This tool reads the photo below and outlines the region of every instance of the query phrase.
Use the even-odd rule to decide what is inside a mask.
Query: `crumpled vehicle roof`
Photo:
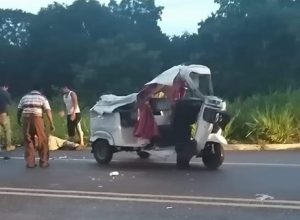
[[[184,80],[186,76],[191,73],[195,73],[201,75],[209,75],[212,73],[208,67],[201,65],[191,65],[187,66],[183,65],[177,65],[163,72],[151,81],[145,84],[145,88],[140,91],[140,93],[144,92],[146,88],[155,84],[160,85],[173,86],[174,80],[178,77]],[[133,93],[126,96],[117,96],[112,94],[106,95],[102,95],[97,103],[90,109],[102,115],[105,113],[111,113],[119,107],[136,102],[138,97],[139,93]]]
[[[165,71],[159,75],[151,81],[147,83],[146,84],[146,85],[155,84],[159,84],[163,85],[172,86],[175,79],[175,78],[179,76],[180,78],[185,79],[185,76],[188,75],[193,72],[194,73],[201,75],[210,75],[211,73],[210,69],[208,67],[201,65],[191,65],[187,66],[181,65],[177,65]]]
[[[111,94],[107,95],[103,95],[101,96],[99,101],[90,109],[102,115],[106,113],[111,113],[116,109],[119,107],[136,102],[138,93],[133,93],[126,96],[118,96]]]

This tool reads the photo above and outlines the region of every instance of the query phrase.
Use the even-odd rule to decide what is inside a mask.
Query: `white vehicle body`
[[[210,77],[211,73],[208,67],[200,65],[193,65],[187,66],[179,65],[171,68],[165,71],[151,81],[145,84],[145,88],[152,86],[154,89],[168,87],[172,87],[175,81],[179,79],[185,82],[188,88],[189,95],[181,100],[177,100],[174,106],[169,105],[167,98],[150,98],[146,101],[153,101],[152,109],[155,122],[162,131],[163,127],[167,132],[162,134],[161,140],[163,138],[166,144],[157,143],[152,140],[147,140],[139,138],[134,135],[135,125],[136,121],[139,120],[138,102],[139,96],[143,91],[125,96],[103,95],[100,99],[90,111],[90,120],[91,134],[90,141],[93,143],[100,142],[106,146],[113,148],[112,153],[124,150],[141,152],[147,150],[151,150],[155,146],[163,147],[169,143],[175,145],[177,153],[177,164],[190,159],[191,156],[205,157],[203,156],[215,152],[217,147],[221,149],[219,157],[222,156],[221,163],[223,162],[223,154],[222,147],[228,143],[222,135],[222,130],[220,125],[224,120],[226,107],[226,103],[218,97],[213,96],[212,85]],[[192,138],[187,138],[187,124],[191,122],[185,121],[185,111],[187,111],[186,118],[190,117],[189,109],[193,109],[194,119],[188,119],[197,125],[195,136]],[[101,163],[102,156],[94,152],[102,147],[95,144],[93,147],[94,154],[97,161]],[[208,80],[203,82],[207,88],[206,95],[199,86],[203,81],[201,76]],[[185,129],[181,129],[181,123],[185,124]],[[181,135],[182,139],[175,140]],[[167,137],[170,132],[173,133]]]

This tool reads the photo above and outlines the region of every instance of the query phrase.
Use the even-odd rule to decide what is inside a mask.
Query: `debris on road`
[[[4,160],[9,160],[11,158],[7,156],[3,156],[3,157],[0,158]]]
[[[119,176],[119,172],[117,171],[113,171],[115,172],[111,172],[110,175],[112,177]]]
[[[95,177],[89,176],[90,180],[95,181],[97,179]]]
[[[267,200],[273,200],[274,198],[275,197],[265,194],[256,194],[256,200],[264,201]]]

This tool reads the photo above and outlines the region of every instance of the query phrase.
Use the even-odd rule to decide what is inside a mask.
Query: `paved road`
[[[9,160],[0,160],[0,219],[10,220],[15,219],[43,219],[47,220],[54,219],[131,219],[221,219],[247,219],[251,220],[262,219],[291,219],[300,220],[300,151],[264,152],[227,152],[225,163],[220,170],[212,172],[205,169],[199,159],[193,160],[191,169],[184,171],[175,170],[175,154],[171,152],[155,152],[149,161],[142,161],[133,153],[121,153],[117,155],[109,166],[101,167],[97,165],[89,152],[56,151],[51,154],[51,166],[47,169],[25,169],[22,157],[22,150],[8,154],[13,158]],[[109,176],[112,171],[119,171],[119,176]]]

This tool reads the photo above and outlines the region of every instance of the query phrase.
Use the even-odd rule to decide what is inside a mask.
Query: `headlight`
[[[212,105],[219,106],[221,105],[221,101],[217,100],[208,100],[208,103]]]
[[[223,101],[222,104],[221,110],[224,111],[226,111],[227,106],[225,101]]]

